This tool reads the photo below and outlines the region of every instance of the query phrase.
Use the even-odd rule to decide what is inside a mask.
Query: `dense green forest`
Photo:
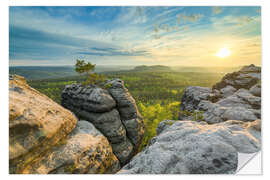
[[[142,114],[146,128],[145,136],[141,148],[147,145],[150,139],[156,135],[156,131],[155,130],[159,122],[166,119],[176,120],[178,115],[181,98],[184,91],[187,86],[201,86],[210,87],[222,78],[223,73],[209,73],[187,72],[140,72],[129,71],[125,72],[116,72],[104,73],[106,79],[119,78],[125,81],[125,85],[129,90],[131,94],[135,99],[140,112]],[[74,77],[69,77],[53,79],[33,80],[28,81],[31,86],[60,104],[61,102],[61,93],[65,85],[82,82],[85,78],[81,76],[72,76]]]

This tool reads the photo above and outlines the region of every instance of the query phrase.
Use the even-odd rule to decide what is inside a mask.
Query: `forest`
[[[146,129],[146,130],[141,149],[146,146],[151,139],[156,135],[156,129],[158,124],[165,119],[177,120],[177,118],[181,101],[181,97],[184,91],[187,86],[201,86],[210,87],[217,82],[223,77],[224,73],[188,72],[163,72],[157,71],[149,72],[141,71],[143,72],[131,71],[121,71],[117,72],[111,72],[103,73],[106,79],[119,78],[125,81],[125,85],[136,101],[138,109],[143,117]],[[52,79],[32,80],[28,80],[29,85],[49,97],[59,104],[61,103],[61,93],[66,84],[80,83],[85,80],[85,76],[71,76],[73,77],[68,77]]]

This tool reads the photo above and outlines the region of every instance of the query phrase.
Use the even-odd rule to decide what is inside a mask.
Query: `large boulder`
[[[113,155],[112,149],[107,139],[90,123],[86,121],[79,121],[75,129],[68,135],[67,139],[62,141],[56,146],[48,151],[39,159],[24,169],[22,173],[35,174],[90,174],[113,173],[117,172],[120,168],[120,164],[118,160],[114,154]]]
[[[76,84],[66,86],[62,93],[62,105],[73,112],[80,120],[85,120],[91,122],[109,141],[112,147],[114,153],[121,163],[123,165],[127,163],[133,156],[137,152],[138,148],[141,143],[144,133],[144,127],[142,118],[137,109],[135,101],[126,89],[123,80],[115,79],[106,82],[103,89],[94,85],[84,86]]]
[[[181,103],[179,116],[179,120],[193,119],[190,114],[195,112],[199,112],[203,114],[203,118],[197,120],[203,120],[209,123],[217,123],[229,120],[253,121],[261,117],[261,99],[260,72],[261,72],[260,68],[253,65],[245,66],[240,70],[236,72],[230,73],[224,76],[221,81],[214,85],[212,89],[203,87],[187,87],[183,95]],[[187,117],[182,114],[188,114],[188,117]]]
[[[252,122],[245,122],[232,120],[221,123],[210,125],[204,122],[184,121],[177,121],[167,120],[160,123],[158,129],[158,135],[152,139],[147,147],[133,158],[130,162],[121,169],[118,173],[123,174],[224,174],[233,173],[236,171],[238,162],[238,153],[253,153],[259,151],[261,146],[260,139],[260,119]]]
[[[12,172],[19,173],[26,165],[31,164],[32,161],[40,156],[40,153],[47,151],[48,149],[57,144],[60,140],[64,138],[75,128],[77,121],[76,117],[70,112],[47,97],[29,86],[24,78],[20,76],[15,75],[10,77],[9,80],[9,153],[10,169]]]
[[[11,75],[9,83],[9,172],[18,174],[25,173],[37,174],[58,173],[116,173],[120,168],[120,162],[112,152],[112,148],[105,136],[101,133],[90,123],[86,121],[79,121],[77,124],[77,118],[68,110],[59,105],[44,95],[27,85],[25,78],[15,75]]]

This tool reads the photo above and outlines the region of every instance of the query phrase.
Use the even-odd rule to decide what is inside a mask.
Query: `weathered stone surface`
[[[222,118],[224,121],[232,119],[235,119],[243,121],[253,121],[257,119],[257,118],[253,111],[249,109],[247,109],[243,107],[230,107],[232,108],[228,108],[224,113],[223,115],[222,113]]]
[[[242,70],[241,68],[240,72],[247,73],[260,73],[261,72],[261,68],[257,66],[256,66],[253,64],[250,65],[242,67]]]
[[[248,90],[244,89],[240,89],[234,94],[244,101],[250,105],[252,105],[250,106],[254,109],[261,109],[261,97],[258,97],[251,94]]]
[[[112,110],[116,105],[115,101],[114,100],[110,95],[108,91],[98,87],[94,86],[89,86],[83,87],[82,85],[78,84],[74,84],[70,85],[67,85],[63,91],[62,94],[62,102],[61,102],[64,107],[68,108],[68,106],[72,106],[89,112],[106,112]]]
[[[204,87],[194,86],[190,86],[188,87],[187,87],[182,97],[181,102],[181,110],[193,111],[193,110],[197,109],[197,107],[201,100],[207,100],[207,99],[211,92],[212,92],[210,88]]]
[[[229,85],[230,86],[234,87],[236,89],[244,88],[248,89],[257,83],[261,78],[261,68],[252,64],[248,66],[244,66],[240,71],[226,74],[219,83],[215,84],[213,87],[213,89],[215,89],[219,90]]]
[[[258,96],[261,97],[261,84],[257,84],[253,86],[249,89],[250,93],[254,95],[254,96]]]
[[[57,145],[44,154],[43,156],[26,167],[21,173],[34,174],[82,174],[113,173],[117,172],[120,168],[120,164],[118,160],[113,153],[110,145],[107,139],[90,123],[86,121],[79,121],[76,127],[68,137]]]
[[[59,142],[59,140],[63,139],[75,128],[77,121],[76,117],[70,112],[47,97],[29,86],[27,84],[24,78],[16,75],[11,75],[9,83],[9,151],[10,169],[10,173],[20,173],[22,169],[38,157],[43,152],[47,150]]]
[[[105,84],[109,85],[109,86],[108,90],[117,103],[117,108],[120,114],[121,119],[124,124],[126,128],[128,138],[129,138],[134,146],[135,153],[138,149],[140,144],[141,144],[144,133],[145,128],[144,126],[142,117],[139,112],[136,105],[135,101],[128,91],[128,89],[124,87],[124,83],[122,80],[118,79],[114,79],[109,81]]]
[[[221,89],[220,88],[220,92],[221,92],[223,97],[227,97],[232,95],[232,93],[233,95],[236,90],[234,87],[230,86],[227,86],[225,87]]]
[[[237,153],[251,153],[259,151],[261,145],[260,142],[260,119],[252,122],[246,122],[232,120],[221,123],[210,125],[204,122],[184,121],[168,121],[161,122],[158,128],[158,135],[152,139],[149,145],[143,151],[138,154],[126,165],[117,173],[124,174],[204,174],[223,174],[234,173],[237,168]]]
[[[240,71],[232,73],[227,74],[220,82],[213,86],[213,90],[209,90],[204,94],[203,98],[199,98],[196,96],[200,96],[202,87],[187,87],[182,98],[181,110],[187,110],[190,112],[202,111],[203,113],[204,120],[210,124],[222,122],[227,120],[231,120],[252,121],[262,117],[260,111],[261,107],[260,84],[253,85],[260,80],[254,76],[250,77],[251,73],[260,75],[260,68],[253,65],[243,67]],[[180,110],[179,120],[188,120],[193,118],[182,116]],[[252,81],[251,85],[249,82],[243,83],[245,80]]]
[[[69,85],[63,90],[62,97],[62,105],[72,111],[80,119],[86,120],[90,122],[107,137],[112,147],[114,153],[120,161],[122,165],[129,161],[137,150],[142,140],[144,132],[144,127],[142,118],[137,109],[135,101],[125,87],[123,81],[115,79],[106,82],[104,86],[107,90],[94,86],[88,86],[84,87],[80,85]]]

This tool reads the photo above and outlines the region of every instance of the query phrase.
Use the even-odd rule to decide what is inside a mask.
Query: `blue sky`
[[[235,66],[253,63],[259,65],[261,64],[261,18],[260,7],[157,7],[134,7],[129,7],[10,7],[10,16],[9,27],[10,29],[9,42],[10,66],[23,65],[73,65],[76,59],[84,59],[92,62],[98,65],[139,65],[143,64],[150,65],[158,64],[174,66],[174,65],[187,66]],[[220,58],[215,55],[218,51],[224,47],[230,50],[231,55],[225,58]]]

